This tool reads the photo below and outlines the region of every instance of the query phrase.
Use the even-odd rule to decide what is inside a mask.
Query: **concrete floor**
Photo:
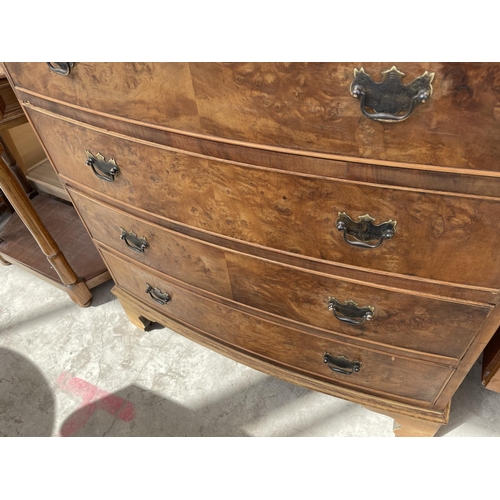
[[[392,420],[345,401],[301,388],[260,373],[210,351],[159,325],[149,332],[143,332],[129,323],[119,303],[110,292],[111,281],[93,290],[94,299],[91,307],[83,309],[74,304],[65,293],[14,266],[0,266],[0,436],[335,436],[392,437]],[[500,395],[484,389],[480,382],[480,365],[478,361],[454,397],[449,425],[441,428],[437,436],[500,436]]]

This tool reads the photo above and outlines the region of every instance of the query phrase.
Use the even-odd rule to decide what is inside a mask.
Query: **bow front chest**
[[[457,63],[400,64],[322,63],[5,63],[6,72],[51,161],[116,283],[114,291],[132,322],[145,329],[154,320],[199,343],[254,368],[308,388],[353,401],[394,418],[396,435],[432,435],[447,421],[452,396],[500,324],[499,294],[500,276],[500,64]]]

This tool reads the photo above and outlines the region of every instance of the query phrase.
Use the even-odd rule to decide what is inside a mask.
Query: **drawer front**
[[[137,219],[94,202],[72,190],[68,190],[77,209],[92,237],[146,265],[153,267],[183,281],[203,288],[209,291],[228,298],[232,296],[231,289],[224,252],[220,249],[205,245],[194,240],[182,236],[177,233]]]
[[[159,278],[143,268],[135,267],[104,250],[102,254],[118,286],[170,317],[236,348],[251,352],[258,356],[295,371],[305,372],[318,378],[342,385],[361,388],[369,392],[389,394],[394,396],[432,403],[454,370],[448,367],[389,355],[382,352],[333,341],[323,337],[309,334],[269,322],[213,301],[199,294],[188,291],[166,278]],[[334,356],[344,356],[351,361],[360,361],[361,371],[347,375],[334,372],[322,361],[326,352]],[[167,293],[170,300],[163,305],[156,301],[165,299]],[[146,293],[150,286],[152,291]]]
[[[393,63],[225,63],[76,63],[68,77],[52,73],[44,63],[6,63],[15,85],[57,100],[101,112],[157,125],[251,143],[314,151],[372,159],[476,169],[500,171],[499,117],[500,113],[500,63],[398,63],[396,68],[406,74],[401,83],[408,84],[426,72],[435,74],[432,83],[433,93],[425,103],[417,105],[408,119],[395,123],[387,123],[370,119],[363,114],[360,100],[352,97],[351,92],[355,69],[363,68],[374,82],[382,81],[381,72],[390,69]],[[388,91],[384,98],[395,103]]]
[[[319,259],[370,269],[435,280],[497,289],[500,284],[500,234],[496,225],[500,217],[500,201],[371,186],[322,178],[240,166],[166,150],[101,133],[35,112],[29,113],[41,136],[57,169],[62,174],[104,194],[127,204],[187,225],[217,234],[268,247]],[[365,213],[374,218],[376,226],[388,221],[396,221],[396,233],[392,239],[375,239],[368,242],[372,245],[382,242],[377,248],[361,248],[351,245],[353,237],[336,230],[339,212],[345,212],[356,224]],[[86,149],[115,159],[120,171],[112,183],[96,177],[91,167],[86,165]]]
[[[199,131],[199,119],[190,78],[189,65],[185,63],[75,63],[69,74],[65,76],[52,72],[45,63],[13,63],[6,65],[16,87],[23,88],[54,100],[102,113],[144,122],[161,124],[173,128]]]
[[[137,261],[199,288],[273,314],[309,325],[376,343],[460,359],[492,308],[441,300],[368,286],[283,265],[205,244],[98,203],[72,190],[68,190],[94,239]],[[128,247],[125,240],[120,239],[121,227],[146,240],[149,246],[139,253]],[[364,317],[350,316],[344,306],[347,301],[355,301],[360,308],[374,307],[373,319],[369,321]],[[330,296],[336,298],[340,303],[329,311]],[[370,283],[370,275],[366,272],[366,281]],[[349,324],[350,320],[359,324]]]
[[[492,307],[447,301],[360,284],[281,265],[235,253],[228,253],[226,257],[234,300],[290,319],[378,344],[383,344],[421,352],[445,356],[460,360],[481,328]],[[370,277],[367,272],[366,283],[370,284]]]

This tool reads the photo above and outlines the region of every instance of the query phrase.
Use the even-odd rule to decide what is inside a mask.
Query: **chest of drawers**
[[[500,282],[500,145],[500,64],[397,64],[397,69],[384,64],[334,63],[311,64],[77,63],[5,63],[6,72],[30,120],[115,281],[114,291],[133,323],[144,328],[153,320],[240,362],[302,386],[347,399],[394,417],[396,435],[433,435],[447,420],[452,396],[500,324],[499,292]]]

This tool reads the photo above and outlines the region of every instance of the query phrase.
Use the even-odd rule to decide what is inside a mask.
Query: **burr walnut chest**
[[[154,320],[197,342],[256,369],[299,385],[350,400],[394,418],[396,435],[432,435],[447,421],[452,396],[499,326],[500,251],[500,64],[444,63],[290,63],[5,63],[5,70],[28,117],[114,279],[114,291],[132,322],[145,329]]]

